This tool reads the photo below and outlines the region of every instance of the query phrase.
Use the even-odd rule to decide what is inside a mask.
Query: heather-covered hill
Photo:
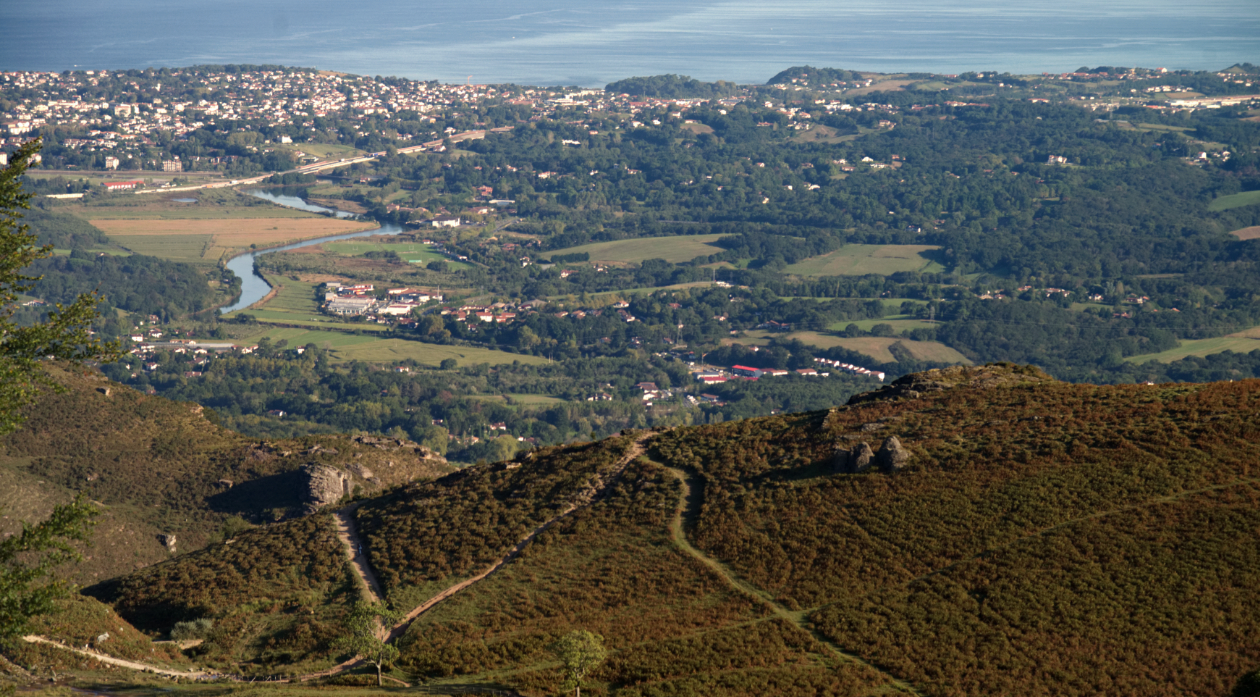
[[[547,644],[574,628],[601,633],[612,653],[584,689],[591,695],[867,694],[906,691],[927,695],[1222,695],[1260,663],[1260,382],[1105,387],[1059,383],[1034,368],[998,365],[921,373],[827,411],[674,429],[556,448],[410,485],[364,501],[353,514],[373,572],[393,608],[406,616],[389,633],[400,649],[395,678],[552,694],[562,678]],[[158,626],[151,618],[202,615],[239,630],[197,658],[222,670],[292,672],[345,659],[333,647],[337,621],[356,592],[348,574],[333,573],[335,550],[324,517],[260,528],[225,544],[109,582],[96,594],[140,627]],[[298,642],[288,608],[312,617]],[[322,568],[318,589],[301,576]]]
[[[51,377],[68,389],[61,394],[46,390],[25,412],[27,420],[17,431],[0,440],[0,506],[7,517],[0,522],[0,533],[14,531],[17,521],[44,518],[53,506],[83,491],[103,509],[86,562],[70,572],[77,581],[90,582],[122,574],[201,546],[245,525],[296,516],[356,493],[367,493],[453,471],[442,458],[406,441],[360,436],[322,436],[276,441],[254,441],[215,425],[200,406],[147,395],[108,380],[96,372],[50,366]]]

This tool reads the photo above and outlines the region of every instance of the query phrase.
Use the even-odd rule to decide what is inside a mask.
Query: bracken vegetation
[[[839,661],[805,632],[770,616],[766,605],[732,589],[721,577],[671,543],[667,528],[681,494],[677,480],[657,466],[641,463],[632,465],[607,498],[568,517],[536,538],[518,561],[419,619],[402,641],[402,667],[424,677],[490,676],[533,695],[552,694],[563,678],[560,667],[546,647],[558,637],[578,627],[602,635],[614,655],[592,675],[590,694],[664,695],[763,694],[866,694],[882,680],[874,671]]]
[[[1260,432],[1254,416],[1260,403],[1260,384],[1253,381],[1199,386],[1101,387],[1055,383],[1021,385],[1017,370],[989,367],[983,372],[1008,372],[1010,383],[986,388],[959,387],[906,400],[878,400],[821,414],[676,430],[655,440],[658,458],[696,472],[705,489],[694,542],[788,607],[812,611],[809,619],[830,640],[936,695],[1003,693],[1017,688],[1025,694],[1093,694],[1116,691],[1129,694],[1220,693],[1260,659],[1259,620],[1240,605],[1260,592],[1260,574],[1253,572],[1260,545],[1242,530],[1255,529]],[[908,468],[896,473],[833,474],[831,449],[866,440],[874,447],[895,434],[913,455]]]
[[[590,444],[541,450],[519,456],[518,461],[466,469],[436,481],[414,484],[383,498],[370,501],[356,511],[358,524],[372,563],[391,598],[408,587],[472,575],[502,557],[535,528],[566,510],[584,492],[589,492],[630,447],[632,437],[624,436]]]
[[[214,620],[204,643],[192,651],[197,660],[223,669],[270,672],[279,664],[292,671],[334,656],[333,642],[342,632],[340,620],[357,598],[359,592],[347,568],[344,548],[337,539],[330,515],[317,515],[246,532],[230,540],[145,569],[133,575],[98,584],[85,592],[111,604],[121,615],[143,630],[168,633],[176,623],[205,618]]]
[[[366,502],[356,512],[369,557],[396,610],[404,611],[507,557],[508,564],[418,616],[399,640],[399,669],[411,679],[515,689],[530,696],[554,693],[564,676],[548,645],[578,628],[601,635],[611,654],[583,688],[592,695],[862,695],[911,688],[924,695],[1194,695],[1245,694],[1260,659],[1260,544],[1254,532],[1260,527],[1260,382],[1106,387],[1059,383],[1034,368],[1006,364],[921,373],[827,411],[674,429],[647,439],[647,453],[614,475],[636,434],[533,453],[405,487]],[[310,518],[260,530],[93,590],[142,628],[200,617],[215,619],[203,660],[318,666],[333,657],[327,647],[353,589],[325,518]],[[877,451],[894,435],[910,459],[851,474],[837,455],[865,442]],[[514,557],[508,555],[520,541],[551,519]]]

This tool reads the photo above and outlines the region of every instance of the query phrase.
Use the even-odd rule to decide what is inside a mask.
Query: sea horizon
[[[0,45],[0,69],[46,71],[180,67],[203,64],[269,64],[446,82],[503,83],[597,87],[627,77],[674,73],[705,80],[762,83],[786,67],[808,65],[887,73],[910,72],[949,74],[972,70],[1031,74],[1071,72],[1079,67],[1114,66],[1218,71],[1239,62],[1260,62],[1260,9],[1244,0],[1218,0],[1191,6],[1166,1],[1113,3],[1103,6],[1072,0],[1049,7],[1017,7],[991,0],[959,6],[928,1],[804,0],[784,8],[746,1],[700,2],[575,3],[568,0],[542,0],[525,11],[503,2],[472,2],[457,6],[418,7],[400,0],[377,0],[353,11],[329,0],[278,0],[266,6],[231,0],[211,6],[180,0],[155,6],[142,0],[118,0],[105,6],[75,0],[16,0],[4,11],[13,26],[24,27]]]

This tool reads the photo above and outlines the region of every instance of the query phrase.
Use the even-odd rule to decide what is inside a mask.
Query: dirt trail
[[[840,659],[862,665],[880,674],[898,691],[915,695],[921,695],[913,685],[892,675],[857,656],[845,652],[824,636],[806,625],[805,618],[807,611],[792,611],[775,601],[772,595],[758,588],[742,578],[723,563],[711,557],[692,545],[686,537],[683,523],[684,517],[698,512],[700,501],[693,497],[689,473],[682,470],[655,463],[673,474],[682,483],[682,492],[673,518],[670,524],[671,538],[680,549],[707,566],[737,590],[756,599],[769,607],[773,614],[810,635]]]
[[[511,561],[539,534],[574,511],[591,504],[609,486],[617,480],[626,467],[644,452],[644,443],[656,433],[649,431],[639,435],[619,460],[601,477],[595,480],[594,486],[582,492],[560,513],[533,530],[502,558],[475,576],[450,586],[412,610],[400,621],[390,628],[384,639],[393,641],[402,635],[415,619],[435,606],[495,572]],[[365,556],[357,551],[362,548],[352,514],[359,504],[353,504],[335,513],[338,534],[357,573],[364,582],[366,593],[372,601],[377,602],[382,596],[379,583]],[[117,666],[169,676],[203,680],[211,679],[248,680],[242,676],[213,674],[196,671],[176,671],[142,663],[113,658],[90,650],[77,649],[45,637],[32,635],[22,638],[29,643],[43,643]],[[363,664],[362,660],[357,656],[328,669],[274,682],[302,682],[336,675]],[[410,688],[408,683],[386,676],[388,680]]]
[[[352,566],[363,583],[366,590],[367,599],[373,603],[380,603],[383,596],[379,582],[364,553],[361,540],[358,535],[353,514],[361,503],[354,503],[334,513],[336,519],[337,535],[342,542]]]
[[[40,635],[28,635],[22,637],[23,641],[48,645],[94,659],[107,664],[166,676],[202,680],[221,678],[232,678],[233,676],[218,675],[201,671],[181,671],[158,667],[139,662],[116,658],[90,649],[76,648]]]
[[[392,641],[403,635],[412,622],[422,614],[477,582],[484,579],[516,558],[520,553],[536,536],[576,510],[590,504],[611,484],[616,481],[629,463],[641,456],[644,450],[644,443],[656,433],[648,431],[638,436],[625,453],[602,479],[598,480],[595,486],[579,494],[577,498],[560,513],[538,526],[512,548],[506,555],[478,574],[445,589],[412,610],[390,629],[388,640]]]

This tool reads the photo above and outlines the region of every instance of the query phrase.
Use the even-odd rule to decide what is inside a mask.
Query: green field
[[[841,331],[853,324],[863,331],[868,331],[877,324],[887,324],[893,327],[894,331],[899,333],[904,330],[935,327],[936,323],[918,319],[909,318],[905,316],[899,315],[877,319],[870,319],[835,322],[827,327],[832,331]]]
[[[426,264],[432,261],[442,261],[447,263],[449,268],[456,269],[472,268],[470,264],[458,261],[454,261],[432,250],[431,245],[420,243],[393,243],[350,241],[340,241],[322,244],[320,248],[329,253],[341,256],[358,256],[373,251],[394,252],[407,263]]]
[[[786,273],[808,276],[863,275],[869,274],[888,275],[898,272],[914,271],[927,272],[942,272],[945,268],[923,253],[941,249],[937,246],[925,245],[878,245],[850,244],[830,253],[802,261],[784,268]]]
[[[245,312],[254,317],[261,323],[280,323],[322,329],[376,333],[389,331],[389,327],[369,322],[355,323],[345,322],[336,318],[317,315],[306,316],[299,314],[264,309],[258,310],[250,309]],[[223,316],[229,318],[234,317],[236,313]]]
[[[236,341],[240,345],[255,343],[265,337],[274,342],[285,340],[289,349],[312,344],[332,352],[334,362],[359,361],[377,363],[396,363],[410,359],[425,365],[438,366],[445,358],[454,358],[460,366],[488,363],[495,365],[510,364],[516,361],[525,364],[539,364],[547,362],[545,358],[465,346],[453,346],[430,344],[402,339],[359,335],[327,329],[306,329],[286,327],[271,327]],[[510,395],[522,403],[533,399],[540,403],[553,401],[559,403],[563,401],[537,395]],[[359,325],[341,324],[336,326],[384,332],[384,327],[368,324]]]
[[[539,256],[548,259],[555,255],[563,255],[579,253],[588,253],[592,263],[638,263],[648,259],[661,259],[673,263],[689,261],[699,256],[720,253],[722,249],[711,244],[725,235],[717,234],[678,236],[632,239],[595,243],[548,252]]]
[[[1260,204],[1260,190],[1256,190],[1218,197],[1208,205],[1208,211],[1221,211],[1251,205]]]
[[[197,235],[160,236],[152,235],[109,235],[112,241],[136,254],[153,256],[174,261],[198,264],[217,264],[219,256],[214,254],[213,258],[202,255],[214,246],[214,235]]]
[[[895,358],[888,348],[899,342],[917,360],[970,365],[973,363],[958,351],[939,342],[925,342],[896,337],[843,337],[812,331],[800,331],[788,333],[775,333],[764,331],[748,331],[743,338],[723,340],[723,344],[734,343],[746,345],[767,345],[772,338],[784,340],[798,340],[805,344],[823,349],[842,348],[866,355],[881,363],[894,362]],[[895,325],[896,320],[865,320],[872,323],[884,322]]]
[[[1239,353],[1248,353],[1260,349],[1260,327],[1224,336],[1207,339],[1181,341],[1179,346],[1159,353],[1133,356],[1126,358],[1127,362],[1144,363],[1152,360],[1165,363],[1176,361],[1191,356],[1201,357],[1229,350]]]
[[[540,405],[545,405],[566,404],[566,400],[545,395],[509,393],[502,395],[476,395],[471,398],[485,401],[502,402],[506,402],[517,405],[527,405],[531,406]]]
[[[335,144],[303,143],[299,144],[287,144],[272,146],[279,150],[293,152],[298,151],[324,159],[350,158],[366,154],[366,152],[347,145]]]

